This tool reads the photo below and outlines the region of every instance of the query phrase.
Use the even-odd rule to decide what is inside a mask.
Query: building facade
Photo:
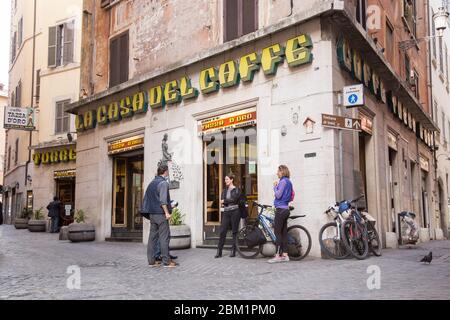
[[[75,191],[75,162],[76,154],[75,147],[76,135],[68,137],[68,133],[75,132],[74,117],[64,112],[65,105],[78,99],[79,93],[81,49],[81,0],[54,1],[46,0],[12,0],[10,83],[10,107],[32,107],[35,111],[35,130],[31,131],[12,129],[6,130],[6,165],[4,177],[5,191],[5,211],[11,222],[22,215],[23,208],[34,210],[45,208],[54,196],[58,196],[67,207],[68,211],[73,214]],[[69,222],[71,218],[67,216],[67,220],[62,219],[62,223]]]
[[[449,23],[442,37],[436,37],[437,33],[432,19],[433,15],[439,11],[439,8],[443,6],[444,1],[430,0],[429,17],[429,35],[434,38],[430,39],[429,43],[430,51],[429,63],[431,76],[431,92],[433,107],[433,117],[435,122],[439,128],[439,132],[435,133],[435,141],[437,148],[435,154],[437,167],[435,167],[437,180],[435,189],[436,195],[436,200],[434,214],[436,222],[436,226],[434,231],[436,239],[448,238],[448,230],[450,225],[449,208],[450,203],[449,192],[450,152],[450,98],[449,75],[449,63],[450,59],[448,49],[450,46],[450,38]]]
[[[323,212],[338,200],[355,198],[364,192],[366,199],[362,204],[378,220],[377,225],[385,247],[395,247],[401,234],[397,213],[407,210],[417,212],[423,242],[432,238],[430,231],[437,226],[432,214],[434,200],[433,133],[436,129],[429,105],[427,79],[427,44],[422,42],[407,51],[399,48],[402,41],[427,35],[427,19],[416,19],[427,11],[425,6],[408,1],[279,1],[168,1],[149,3],[123,0],[109,1],[84,0],[80,101],[67,106],[66,111],[76,115],[75,124],[77,130],[76,189],[75,207],[84,209],[90,222],[96,225],[97,240],[126,238],[147,241],[149,226],[138,214],[144,190],[153,178],[158,164],[169,164],[172,198],[177,200],[192,233],[192,246],[212,244],[217,240],[221,218],[219,200],[225,175],[234,174],[249,200],[251,215],[255,215],[251,200],[269,204],[274,200],[272,187],[278,164],[286,164],[290,169],[297,196],[294,202],[297,213],[307,215],[301,222],[310,230],[313,241],[312,255],[319,256],[318,231],[329,220]],[[343,108],[343,87],[363,83],[365,104],[357,108]],[[358,125],[351,130],[336,130],[327,125],[327,117],[336,115],[361,119],[362,128]],[[365,11],[377,10],[377,21],[366,20]]]
[[[5,152],[5,131],[2,129],[0,129],[0,185],[3,186],[3,172],[4,168]],[[8,106],[9,101],[8,96],[8,92],[5,87],[4,84],[0,83],[0,119],[4,119],[4,107]],[[2,201],[3,203],[3,198]]]

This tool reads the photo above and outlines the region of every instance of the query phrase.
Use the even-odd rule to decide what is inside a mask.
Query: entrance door
[[[216,241],[219,237],[221,218],[220,198],[224,185],[224,179],[227,174],[236,176],[235,185],[241,189],[247,197],[249,206],[249,214],[256,213],[252,208],[252,201],[257,200],[258,196],[257,181],[257,155],[256,132],[256,126],[252,126],[244,128],[231,129],[215,135],[211,137],[205,136],[204,139],[204,206],[205,210],[204,217],[204,239]]]
[[[75,201],[75,178],[69,179],[62,179],[56,180],[56,193],[58,197],[62,203],[63,207],[63,219],[60,219],[60,226],[65,225],[69,225],[73,220],[74,209]],[[66,206],[70,206],[71,211],[68,217],[65,210]]]
[[[114,158],[113,201],[112,224],[112,236],[118,238],[123,237],[138,238],[142,239],[143,221],[139,213],[143,198],[143,177],[144,173],[143,169],[143,155],[126,157],[118,157]]]

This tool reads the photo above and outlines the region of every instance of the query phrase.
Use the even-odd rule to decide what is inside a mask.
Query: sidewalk
[[[193,249],[174,252],[178,256],[181,266],[175,269],[151,268],[147,266],[146,248],[143,244],[99,242],[77,244],[58,240],[58,235],[43,233],[31,233],[26,230],[16,230],[11,226],[2,225],[0,229],[0,299],[282,299],[448,299],[450,295],[450,241],[432,241],[410,249],[384,250],[381,258],[371,257],[364,261],[351,260],[339,261],[308,258],[303,261],[272,265],[264,258],[249,260],[228,257],[228,252],[224,252],[224,259],[213,259],[215,251],[207,249]],[[81,289],[68,290],[67,279],[72,275],[66,272],[70,266],[79,267],[81,275]],[[374,265],[380,268],[380,289],[369,290],[367,286],[368,273],[367,268]],[[432,249],[434,258],[430,266],[418,261]]]

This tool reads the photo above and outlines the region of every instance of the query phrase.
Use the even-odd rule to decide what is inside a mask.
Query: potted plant
[[[23,208],[21,212],[21,213],[20,217],[15,219],[14,221],[14,225],[16,229],[28,229],[28,222],[33,213],[31,209],[27,208]]]
[[[181,211],[178,207],[173,209],[170,221],[170,234],[171,234],[169,246],[170,249],[186,249],[190,248],[191,242],[191,234],[189,226],[185,225],[183,221],[184,216]]]
[[[81,210],[77,210],[74,216],[74,222],[68,226],[68,239],[73,242],[77,242],[94,241],[95,239],[95,226],[92,224],[85,223],[86,217],[84,210],[79,209]]]
[[[34,211],[33,218],[28,221],[28,230],[31,232],[45,232],[47,223],[45,219],[45,217],[43,213],[43,209],[42,207]]]

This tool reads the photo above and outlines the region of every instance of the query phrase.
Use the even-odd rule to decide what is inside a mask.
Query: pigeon
[[[425,262],[423,263],[429,262],[427,263],[431,264],[432,258],[432,253],[430,250],[429,254],[424,256],[420,262]]]

